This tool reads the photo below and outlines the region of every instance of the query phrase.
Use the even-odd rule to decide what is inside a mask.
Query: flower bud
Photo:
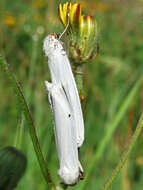
[[[65,27],[69,24],[67,31],[68,32],[69,44],[69,48],[68,46],[69,51],[69,55],[72,60],[76,63],[83,63],[87,62],[91,60],[96,56],[97,52],[97,35],[98,37],[97,28],[97,21],[91,16],[83,16],[82,14],[81,5],[76,3],[68,3],[68,2],[63,5],[63,8],[61,4],[59,6],[59,13],[60,19],[64,26]]]
[[[0,151],[0,189],[5,190],[10,190],[14,189],[17,185],[19,181],[23,175],[25,171],[27,163],[27,160],[24,154],[20,151],[13,147],[7,147],[1,150]]]

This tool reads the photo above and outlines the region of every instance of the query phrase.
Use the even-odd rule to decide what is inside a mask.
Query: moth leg
[[[80,172],[79,175],[79,179],[82,180],[84,179],[84,171],[80,162],[81,161],[78,161],[79,171]]]

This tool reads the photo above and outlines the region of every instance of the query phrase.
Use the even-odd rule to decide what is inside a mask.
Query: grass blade
[[[89,164],[86,174],[85,178],[79,187],[79,189],[77,190],[83,190],[88,182],[88,180],[91,174],[94,169],[94,164],[95,166],[96,161],[100,159],[106,147],[113,135],[113,134],[119,123],[123,117],[130,105],[130,104],[138,90],[141,85],[143,81],[143,77],[141,76],[136,82],[134,86],[129,93],[125,99],[114,119],[113,122],[108,125],[107,128],[108,129],[100,144],[97,148],[97,150]]]
[[[133,148],[133,146],[134,146],[141,131],[143,127],[143,114],[142,112],[140,119],[138,123],[135,131],[131,139],[130,138],[130,143],[129,145],[124,151],[123,155],[122,155],[120,160],[116,167],[113,171],[112,175],[111,176],[104,185],[102,189],[103,190],[108,190],[113,182],[113,181],[117,176],[122,168],[127,159],[129,155],[129,154]]]
[[[37,158],[38,159],[41,170],[49,188],[50,189],[54,190],[55,188],[54,184],[53,183],[49,172],[47,168],[46,163],[43,156],[40,146],[38,138],[36,134],[35,126],[29,109],[25,99],[21,88],[19,83],[16,79],[14,75],[11,71],[8,64],[6,62],[2,57],[1,55],[0,58],[0,64],[7,75],[15,92],[19,102],[22,110],[24,114],[26,120],[29,128],[29,132],[34,148]]]

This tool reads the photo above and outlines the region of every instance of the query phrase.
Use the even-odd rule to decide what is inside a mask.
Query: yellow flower
[[[3,21],[5,25],[9,26],[10,27],[14,27],[16,24],[16,20],[13,16],[9,14],[10,15],[6,15],[4,18],[4,21]]]
[[[36,8],[40,9],[44,7],[45,6],[45,2],[41,0],[36,0],[38,1],[34,1],[32,4],[33,7]]]
[[[63,6],[63,8],[61,4],[59,4],[59,12],[60,18],[64,26],[65,26],[68,24],[68,20],[69,18],[69,22],[72,26],[76,21],[76,23],[80,23],[79,22],[81,15],[81,8],[80,4],[67,2],[67,4],[66,2]]]
[[[69,25],[67,31],[69,35],[70,46],[69,47],[69,54],[70,56],[74,61],[75,62],[81,63],[86,62],[92,59],[97,52],[96,50],[97,40],[97,21],[91,16],[86,16],[82,15],[82,12],[81,5],[77,3],[72,3],[68,2],[64,4],[63,5],[59,4],[59,16],[61,21],[65,28],[69,22]]]

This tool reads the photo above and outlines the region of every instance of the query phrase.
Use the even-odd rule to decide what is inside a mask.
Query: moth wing
[[[52,102],[52,106],[51,107],[54,119],[54,130],[56,141],[56,146],[57,146],[60,168],[58,173],[60,177],[65,184],[74,184],[78,181],[79,175],[79,169],[78,152],[76,140],[76,131],[74,127],[72,126],[73,124],[73,117],[71,109],[70,109],[68,101],[64,91],[61,85],[60,84],[56,84],[50,85],[46,81],[46,87],[50,96]]]

